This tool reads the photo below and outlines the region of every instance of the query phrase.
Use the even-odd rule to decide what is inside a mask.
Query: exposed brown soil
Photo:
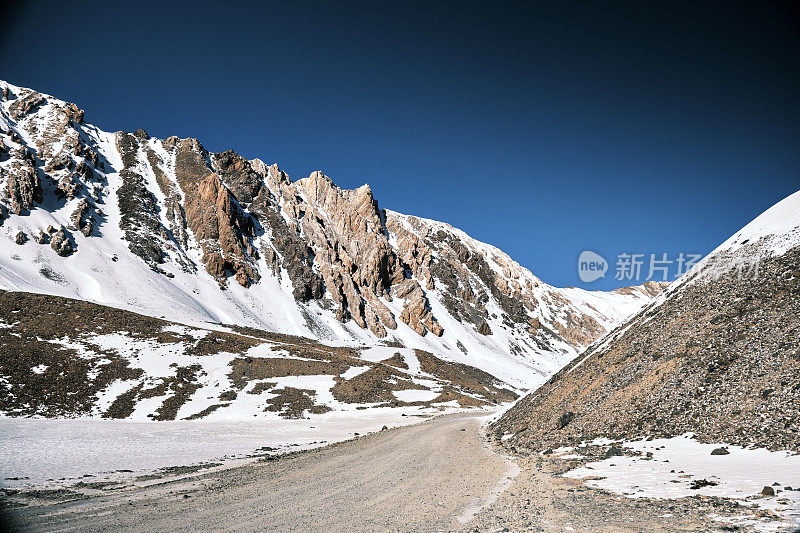
[[[425,405],[455,400],[461,405],[469,407],[514,400],[516,396],[491,376],[468,366],[444,361],[426,352],[416,352],[423,370],[440,382],[441,394],[430,402],[402,402],[393,395],[393,391],[425,388],[414,383],[407,372],[408,366],[399,354],[384,362],[372,363],[360,359],[357,348],[329,347],[310,339],[266,332],[251,328],[235,327],[236,332],[210,331],[203,338],[163,330],[170,322],[92,303],[45,295],[0,291],[0,320],[9,326],[0,328],[0,373],[7,378],[0,383],[0,410],[11,416],[34,415],[68,417],[93,413],[98,394],[116,380],[130,381],[129,388],[114,399],[101,415],[110,418],[127,418],[133,413],[138,402],[145,399],[163,397],[161,404],[150,416],[156,420],[172,420],[200,386],[201,358],[220,353],[242,354],[232,360],[228,377],[234,388],[220,391],[218,403],[191,417],[201,418],[233,401],[252,381],[257,383],[247,391],[253,395],[269,391],[276,395],[267,400],[270,408],[291,416],[322,412],[309,391],[287,388],[274,390],[274,378],[290,376],[334,375],[333,395],[340,402],[395,406],[406,405]],[[123,331],[133,339],[179,345],[185,354],[198,358],[194,364],[175,365],[172,376],[149,378],[113,349],[103,349],[92,342],[92,336]],[[250,357],[245,355],[248,349],[269,342],[277,357]],[[371,369],[349,380],[340,377],[350,366],[367,366]],[[62,345],[76,341],[83,347],[82,353]]]
[[[436,376],[444,380],[457,384],[460,390],[474,395],[486,397],[493,403],[501,403],[516,400],[517,394],[501,385],[495,377],[476,368],[460,363],[445,361],[428,352],[420,350],[415,350],[416,355],[420,362],[422,371]]]
[[[293,419],[302,418],[306,412],[313,414],[321,414],[331,411],[330,407],[323,405],[317,405],[314,401],[314,391],[289,387],[286,387],[272,391],[278,395],[267,400],[268,407],[264,410],[279,412],[282,417]]]

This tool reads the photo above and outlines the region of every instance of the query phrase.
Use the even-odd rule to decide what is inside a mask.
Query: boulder
[[[62,226],[52,235],[50,246],[59,255],[63,257],[71,255],[74,251],[74,247],[71,235]]]

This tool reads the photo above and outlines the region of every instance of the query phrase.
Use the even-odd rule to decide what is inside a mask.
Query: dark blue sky
[[[382,207],[446,221],[504,250],[549,283],[609,289],[626,283],[613,280],[614,258],[619,253],[707,252],[772,204],[800,188],[800,31],[796,11],[776,2],[546,2],[536,3],[340,2],[189,3],[163,2],[94,3],[28,2],[4,12],[0,26],[0,78],[73,101],[87,110],[86,119],[109,131],[145,128],[152,136],[196,136],[212,152],[232,148],[246,156],[277,163],[295,179],[319,168],[344,188],[370,183]],[[612,264],[608,279],[582,286],[576,272],[577,255],[586,248],[603,253]]]

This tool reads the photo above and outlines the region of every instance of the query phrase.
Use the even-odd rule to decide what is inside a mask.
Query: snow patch
[[[357,367],[351,367],[341,374],[341,377],[345,380],[349,380],[367,371],[372,367],[368,366],[359,366]]]
[[[431,401],[437,397],[440,393],[430,390],[409,389],[405,390],[393,391],[393,394],[398,400],[406,402],[426,402]]]
[[[795,523],[800,520],[800,488],[800,455],[787,451],[773,451],[757,448],[745,448],[731,445],[699,443],[689,434],[677,437],[626,442],[621,446],[640,452],[639,456],[616,456],[582,466],[567,472],[563,476],[575,479],[588,479],[585,484],[632,498],[644,497],[670,499],[699,495],[731,498],[748,507],[771,510],[784,520]],[[711,455],[712,450],[725,446],[730,454],[724,455]],[[760,495],[765,486],[772,487],[776,494],[769,497]],[[766,531],[768,526],[750,516],[753,526]],[[713,483],[693,489],[693,483],[700,479]],[[652,458],[645,456],[649,452]]]

